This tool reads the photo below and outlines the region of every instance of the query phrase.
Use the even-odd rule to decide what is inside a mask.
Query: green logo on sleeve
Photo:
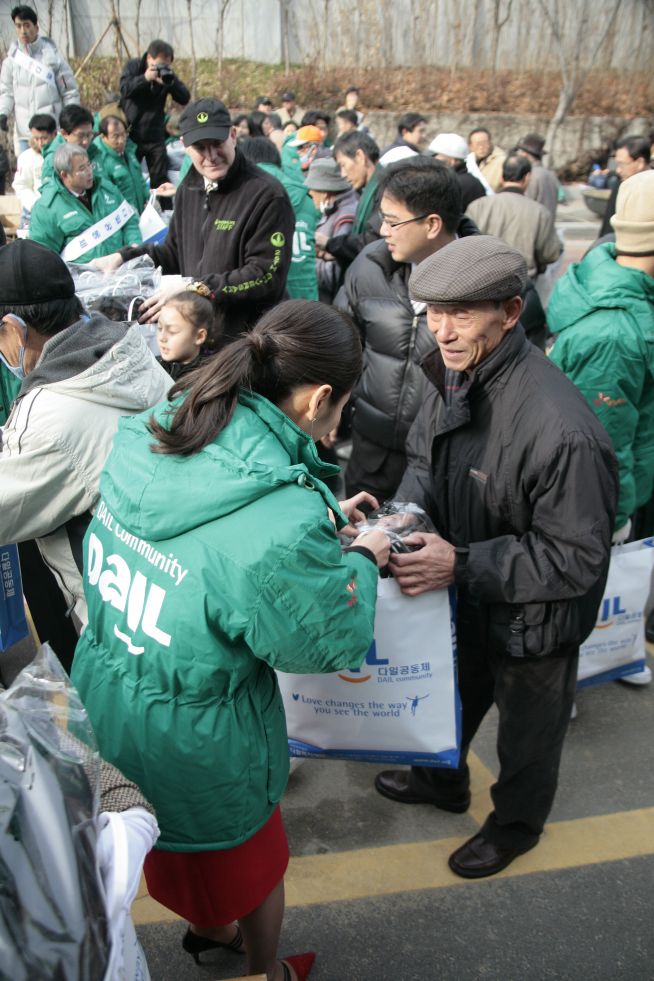
[[[283,233],[279,232],[274,232],[270,240],[274,247],[281,248],[285,243],[285,237]]]

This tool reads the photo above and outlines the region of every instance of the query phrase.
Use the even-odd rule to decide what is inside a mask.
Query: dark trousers
[[[145,158],[150,178],[150,183],[153,190],[168,180],[168,159],[165,144],[150,144],[138,145],[136,153],[137,157],[140,161]]]
[[[395,491],[399,485],[406,468],[406,458],[404,453],[382,447],[363,437],[352,425],[352,451],[345,473],[346,496],[350,497],[359,491],[366,491],[376,497],[380,504],[392,498]]]
[[[491,789],[494,808],[481,830],[485,837],[501,847],[527,847],[537,841],[551,809],[557,785],[561,752],[575,696],[578,659],[578,649],[537,657],[521,658],[490,652],[482,642],[478,647],[461,645],[458,654],[459,689],[462,703],[462,755],[459,769],[451,770],[412,766],[409,785],[419,793],[438,798],[459,798],[469,789],[470,777],[466,760],[471,742],[488,710],[494,702],[499,712],[497,746],[500,768],[498,780]]]

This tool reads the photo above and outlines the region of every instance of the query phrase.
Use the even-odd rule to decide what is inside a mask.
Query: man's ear
[[[507,331],[513,328],[519,320],[523,307],[523,299],[519,296],[514,296],[502,302],[503,312],[503,330]]]

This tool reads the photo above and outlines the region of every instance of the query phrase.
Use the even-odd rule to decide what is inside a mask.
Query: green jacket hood
[[[653,340],[651,305],[654,301],[654,278],[639,270],[626,268],[615,262],[616,250],[615,244],[608,242],[593,248],[581,262],[573,264],[557,284],[548,305],[547,318],[551,332],[560,333],[571,327],[593,312],[604,309],[623,309],[637,320],[639,326],[647,332],[647,339]]]
[[[160,423],[165,423],[180,401],[160,403],[155,409],[121,421],[112,452],[101,480],[101,494],[109,510],[122,515],[130,531],[151,541],[170,539],[238,510],[288,484],[296,484],[317,490],[333,512],[340,527],[347,523],[334,496],[321,480],[338,472],[338,467],[321,462],[313,440],[268,400],[254,393],[241,392],[235,412],[225,429],[204,449],[190,456],[150,453],[144,462],[142,440],[155,441],[146,426],[153,414]],[[204,487],[208,492],[198,496],[184,497],[184,487]],[[112,456],[120,457],[120,465],[112,466]],[[211,494],[211,487],[219,488],[219,493]]]
[[[271,176],[280,181],[286,190],[289,197],[295,213],[304,205],[308,198],[308,191],[300,172],[288,172],[283,170],[281,166],[261,162],[257,165]]]

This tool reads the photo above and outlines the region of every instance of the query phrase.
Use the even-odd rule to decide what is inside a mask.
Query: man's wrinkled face
[[[15,17],[14,24],[19,42],[24,45],[33,43],[37,39],[39,30],[38,23],[34,24],[31,20]]]
[[[500,302],[497,306],[492,302],[475,302],[459,304],[427,304],[427,325],[437,343],[446,367],[456,371],[469,371],[486,359],[499,345],[519,318],[513,316],[509,305],[518,299],[517,314],[522,306],[518,297],[513,300]]]
[[[235,159],[237,128],[232,126],[228,137],[224,140],[209,139],[196,142],[185,148],[195,168],[202,176],[211,181],[219,181],[225,177]]]
[[[469,144],[470,149],[478,161],[484,160],[492,151],[492,145],[489,135],[483,132],[477,132],[470,137]]]
[[[360,190],[366,186],[368,179],[368,175],[367,158],[361,149],[357,149],[354,157],[350,157],[342,153],[336,153],[336,161],[339,166],[341,174],[351,185],[356,190]]]
[[[623,147],[616,149],[615,159],[616,165],[616,171],[621,180],[625,180],[639,172],[648,169],[648,163],[642,158],[632,158],[627,149]]]
[[[115,120],[111,120],[107,126],[107,134],[102,136],[103,141],[110,147],[118,153],[123,154],[127,140],[127,132],[125,127],[122,122]]]
[[[93,172],[91,163],[86,154],[82,155],[76,155],[73,159],[70,173],[62,172],[60,174],[62,182],[66,188],[76,194],[82,194],[91,188],[93,183]]]

